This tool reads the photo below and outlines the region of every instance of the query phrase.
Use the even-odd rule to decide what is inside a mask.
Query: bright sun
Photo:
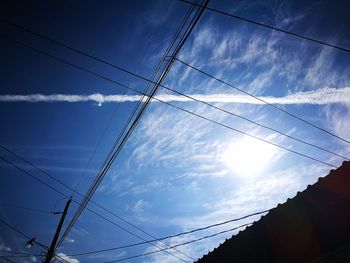
[[[245,138],[241,140],[231,143],[226,151],[223,155],[223,160],[226,165],[232,170],[241,175],[247,175],[251,176],[255,175],[260,172],[266,167],[276,154],[276,149],[270,145],[260,141],[250,138]]]

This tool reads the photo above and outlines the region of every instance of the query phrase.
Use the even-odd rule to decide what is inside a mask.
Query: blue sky
[[[95,194],[94,200],[145,231],[159,237],[193,229],[274,207],[329,173],[330,167],[242,135],[153,100],[142,119]],[[5,39],[3,35],[22,41],[51,54],[88,68],[140,91],[147,85],[144,81],[88,59],[0,22],[1,42],[0,143],[80,192],[86,192],[138,98],[135,93],[34,52]],[[348,53],[205,11],[202,17],[178,56],[182,60],[278,106],[348,140],[350,132],[350,57]],[[189,6],[179,1],[134,1],[95,3],[61,2],[13,3],[9,1],[1,3],[1,17],[63,42],[149,78],[153,72]],[[349,158],[349,145],[268,106],[259,104],[238,92],[175,61],[165,81],[164,85],[260,123]],[[345,11],[350,7],[344,2],[337,5],[329,1],[236,1],[211,1],[209,6],[347,48],[350,47],[350,19]],[[43,244],[49,245],[60,216],[35,212],[2,205],[7,204],[50,211],[63,209],[65,202],[62,196],[5,163],[0,162],[0,217]],[[57,252],[71,262],[104,262],[155,250],[149,245],[86,256],[67,257],[72,254],[133,243],[141,241],[86,210]],[[160,87],[157,96],[180,107],[290,149],[339,167],[343,159],[287,138],[199,103],[186,100]],[[4,225],[0,225],[0,251],[18,251],[37,254],[42,251],[38,245],[28,250],[23,246],[27,240]],[[195,259],[200,257],[237,231],[178,248]],[[2,149],[0,155],[68,195],[73,193]],[[259,215],[237,223],[165,241],[174,245],[259,219]],[[131,262],[181,262],[176,258],[164,252],[136,259]],[[146,239],[150,237],[90,204],[90,208],[117,224]],[[40,257],[14,258],[18,262],[40,262]],[[72,203],[66,222],[72,217],[78,205]],[[170,251],[175,255],[187,259],[176,251]],[[79,202],[79,195],[72,195]]]

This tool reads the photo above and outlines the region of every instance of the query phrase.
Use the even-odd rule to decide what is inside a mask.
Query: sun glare
[[[232,170],[238,174],[243,175],[247,175],[252,176],[257,174],[265,169],[276,153],[276,150],[272,147],[263,142],[254,139],[248,138],[247,138],[231,143],[226,151],[223,155],[223,160],[226,165]]]

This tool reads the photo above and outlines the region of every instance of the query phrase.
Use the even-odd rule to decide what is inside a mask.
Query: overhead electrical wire
[[[34,255],[31,253],[24,252],[18,251],[11,251],[13,250],[9,251],[4,250],[0,251],[0,253],[12,254],[21,255]]]
[[[4,206],[14,208],[21,209],[34,212],[48,214],[60,214],[63,212],[55,211],[49,211],[40,209],[25,207],[12,204],[2,203],[0,203],[0,206]]]
[[[198,20],[198,19],[197,18],[197,20]],[[148,98],[149,100],[149,97]]]
[[[166,64],[154,86],[150,93],[147,97],[145,102],[142,105],[137,115],[121,140],[117,148],[107,157],[106,162],[100,170],[89,190],[81,205],[66,229],[66,230],[59,241],[57,246],[59,247],[81,214],[93,195],[103,179],[112,165],[114,161],[121,151],[139,122],[150,103],[155,94],[165,78],[172,64],[172,61],[167,61]],[[194,27],[196,25],[204,10],[204,8],[198,8],[192,18],[185,31],[179,41],[175,46],[171,57],[175,58],[188,38]],[[170,45],[169,53],[172,48],[173,44],[175,44],[176,39],[175,37],[175,41]],[[203,0],[204,6],[206,6],[209,0]],[[184,260],[175,255],[172,256],[176,257],[184,262]],[[164,56],[168,56],[170,54],[165,52]],[[178,31],[180,35],[181,29]],[[188,257],[192,259],[191,257],[187,256]]]
[[[20,230],[16,227],[5,221],[4,219],[0,218],[0,222],[10,228],[14,231],[23,236],[24,237],[29,240],[30,239],[32,238]]]
[[[38,254],[29,254],[25,255],[17,254],[19,255],[12,254],[14,255],[0,255],[0,258],[6,257],[9,258],[22,258],[37,257],[42,257],[42,255]]]
[[[7,262],[18,263],[10,259],[5,256],[2,256],[2,260],[3,259]]]
[[[338,154],[339,157],[345,158],[347,157],[339,156]],[[171,249],[172,248],[167,248],[163,250]],[[171,104],[167,103],[166,104],[173,106]],[[175,57],[172,59],[176,59],[176,57]],[[338,139],[339,137],[335,135]],[[349,142],[345,140],[345,141],[349,143]],[[162,251],[158,251],[156,252],[160,252]],[[111,262],[115,262],[117,261],[113,261]],[[162,102],[163,101],[159,100],[160,101]],[[340,138],[341,139],[343,140],[344,139]],[[333,133],[332,135],[334,136]],[[180,62],[182,62],[181,60]],[[172,91],[174,91],[173,89]],[[272,106],[274,106],[273,104]],[[228,231],[230,231],[229,229]],[[124,260],[126,260],[125,258]],[[161,85],[160,84],[160,86],[161,86]],[[175,92],[176,92],[176,91],[175,90]],[[155,98],[154,97],[154,99],[155,99]],[[313,126],[313,125],[312,124],[312,126]],[[322,129],[322,128],[321,127],[321,129]],[[330,151],[330,153],[331,153],[331,152]],[[328,163],[328,165],[329,165],[329,164]],[[333,165],[333,167],[334,167],[334,166]],[[179,246],[179,245],[178,244],[178,246]],[[175,245],[175,247],[176,247],[176,246]]]
[[[104,263],[120,262],[136,258],[150,255],[165,251],[171,248],[174,248],[186,245],[200,241],[213,237],[226,233],[231,232],[240,228],[254,224],[253,223],[252,221],[251,223],[247,223],[230,229],[221,231],[213,234],[209,235],[196,239],[185,242],[171,246],[170,248],[165,248],[160,250],[152,251],[136,255],[125,258],[113,260],[111,261],[105,261]]]
[[[41,34],[35,32],[22,26],[6,20],[0,18],[0,21],[9,25],[13,26],[38,37],[50,42],[68,49],[77,53],[104,64],[146,81],[149,83],[155,84],[155,82],[145,77],[125,69],[112,63],[96,57],[85,52],[77,49],[66,44]],[[237,90],[278,110],[313,127],[334,137],[347,143],[350,143],[349,141],[331,132],[308,121],[279,107],[245,91],[216,77],[197,68],[179,59],[175,55],[174,60],[175,60],[205,75]],[[349,161],[349,158],[331,151],[324,148],[294,137],[278,130],[248,119],[242,116],[233,113],[211,104],[194,98],[190,96],[160,84],[160,87],[164,88],[180,95],[196,101],[207,105],[234,116],[245,120],[267,129],[271,130],[289,138],[318,149],[327,152],[331,154],[342,158]],[[135,91],[134,89],[131,90]]]
[[[250,19],[246,18],[236,15],[228,13],[224,11],[220,10],[207,6],[205,8],[210,11],[223,15],[236,19],[243,21],[266,28],[270,29],[300,38],[306,40],[319,44],[333,48],[339,50],[349,53],[350,49],[333,44],[332,44],[306,36],[277,27],[269,25]],[[201,7],[201,5],[189,1],[183,0],[179,0],[182,2],[192,5],[196,6]]]
[[[100,253],[107,252],[115,250],[123,249],[142,245],[147,244],[151,242],[155,242],[168,239],[177,237],[194,233],[200,231],[206,230],[211,228],[220,226],[245,219],[254,216],[266,213],[270,211],[272,209],[268,209],[263,211],[257,212],[237,218],[232,219],[222,222],[213,224],[203,227],[198,228],[188,231],[183,232],[176,234],[170,235],[160,238],[143,242],[136,243],[132,244],[109,248],[105,249],[91,251],[78,253],[74,254],[70,254],[67,256],[75,256],[73,257]]]
[[[218,81],[250,96],[282,112],[307,124],[347,143],[350,143],[350,141],[343,138],[331,132],[308,121],[285,110],[275,105],[253,95],[216,77],[197,68],[175,57],[175,61],[176,60],[185,65],[209,77]],[[41,34],[35,32],[27,28],[7,20],[0,18],[0,21],[7,24],[32,34],[38,37],[46,40],[53,43],[71,50],[75,52],[88,57],[92,59],[113,67],[119,70],[123,71],[136,77],[141,78],[147,81],[148,80],[140,76],[104,60],[91,55],[87,53],[69,46],[68,45],[53,39]],[[252,23],[267,27],[269,26],[258,23],[254,21],[235,16],[235,18],[242,19]],[[324,43],[320,41],[311,39],[314,41],[323,44],[340,49],[344,48],[334,46],[330,44]],[[179,0],[192,5],[193,6],[199,6],[204,7],[201,5],[183,0]],[[221,12],[221,11],[206,6],[205,8],[212,11]],[[286,31],[280,31],[286,33],[291,33]],[[347,48],[342,51],[349,51]],[[271,27],[273,29],[278,30],[278,29]],[[225,13],[223,14],[230,15]]]
[[[5,221],[4,219],[0,218],[0,223],[1,223],[5,225],[17,233],[24,237],[28,240],[29,240],[33,237],[31,237],[11,224]],[[48,249],[48,247],[47,246],[42,244],[38,242],[34,242],[39,245],[41,245],[40,246]],[[8,255],[4,255],[7,257],[12,257],[14,256]],[[25,255],[23,255],[22,253],[21,257],[25,257]],[[62,259],[66,262],[69,263],[69,262],[65,261],[67,260]],[[6,252],[7,253],[6,251],[2,251],[2,252]],[[41,255],[36,255],[39,256]],[[20,251],[19,253],[21,253]],[[17,257],[19,257],[18,255]]]
[[[171,104],[167,103],[166,104],[173,106]],[[118,85],[120,85],[119,82]],[[63,62],[62,59],[61,61]],[[162,100],[157,100],[160,101]],[[72,63],[71,65],[73,65]],[[86,71],[85,69],[84,71]],[[75,67],[76,67],[76,66],[75,65]],[[79,67],[79,66],[78,65],[78,67]],[[96,74],[95,73],[95,75],[96,75]],[[106,78],[105,77],[105,79],[106,79]],[[134,89],[134,91],[135,91],[135,90]],[[139,93],[139,92],[138,91],[138,93]],[[154,99],[155,99],[155,98],[154,97]],[[333,165],[333,167],[334,167],[334,166]]]
[[[257,122],[243,116],[239,115],[207,102],[197,99],[192,96],[183,93],[176,90],[163,85],[158,85],[161,87],[172,92],[190,99],[194,101],[199,102],[213,108],[230,115],[244,120],[264,128],[301,143],[323,151],[344,159],[345,160],[349,160],[349,158],[342,155],[329,150],[296,137],[280,131],[279,130]],[[175,58],[175,60],[185,65],[222,83],[240,91],[266,104],[306,123],[329,134],[338,138],[348,143],[348,141],[336,135],[301,118],[287,111],[245,91],[211,75],[179,59]],[[71,66],[77,68],[90,74],[92,74],[113,83],[135,92],[142,95],[142,96],[146,96],[146,94],[119,82],[110,79],[99,74],[86,69],[69,62],[56,57],[43,51],[39,50],[21,42],[2,36],[9,40],[37,52]],[[151,83],[155,83],[155,82],[137,74],[135,76]],[[157,98],[152,98],[158,101],[172,106],[174,105]],[[133,114],[131,114],[127,123],[129,123]],[[120,140],[120,136],[119,136],[116,142]],[[125,130],[127,126],[124,126],[123,131]]]
[[[175,60],[188,67],[221,83],[230,87],[247,95],[261,102],[274,108],[279,111],[307,124],[319,130],[340,140],[349,144],[350,144],[350,141],[343,138],[329,131],[310,122],[294,114],[275,105],[244,90],[225,81],[206,72],[177,58],[175,58]]]
[[[56,182],[67,188],[68,190],[73,191],[80,196],[83,197],[85,196],[68,185],[64,183],[47,172],[21,156],[4,146],[0,145],[1,148],[7,151],[23,161],[35,169],[44,174]],[[35,177],[34,175],[15,164],[0,156],[0,160],[10,165],[24,173],[45,186],[58,193],[66,198],[69,198],[69,196],[53,187],[45,182]],[[104,207],[98,203],[91,199],[91,203],[118,219],[153,238],[157,238],[135,225],[123,218],[118,215],[114,212]],[[100,218],[122,230],[144,241],[148,241],[140,236],[119,225],[91,209],[90,207],[85,208],[91,213]],[[73,199],[71,200],[78,205],[81,204]]]
[[[229,126],[210,119],[170,103],[155,97],[153,99],[188,113],[226,128],[237,132],[256,139],[267,143],[290,152],[306,158],[329,166],[334,168],[338,168],[336,166],[320,160],[305,154],[292,150],[288,148],[268,141]],[[13,42],[23,46],[37,52],[47,56],[61,62],[98,77],[106,80],[119,86],[122,86],[135,92],[142,95],[146,95],[141,92],[126,85],[119,82],[113,80],[100,74],[79,66],[67,61],[54,56],[38,49],[28,45],[16,40],[14,40],[5,36],[5,38]],[[149,80],[145,78],[134,73],[131,74],[149,81]],[[282,109],[279,109],[290,115],[292,114]],[[308,122],[294,115],[294,116],[305,122]],[[278,107],[272,104],[271,103],[272,107]],[[341,138],[339,136],[335,135],[334,136]],[[164,87],[163,85],[160,87]],[[314,124],[309,123],[312,125]],[[346,139],[341,139],[344,140]]]
[[[164,22],[171,5],[174,0],[172,0],[171,4],[168,4],[166,9],[162,16],[159,20],[157,25],[153,33],[149,33],[148,37],[147,38],[145,47],[141,57],[138,64],[137,68],[138,68],[142,61],[146,51],[148,48],[150,39],[152,34],[154,34]],[[80,181],[74,189],[76,190],[77,188],[80,184],[84,174],[85,174],[86,170],[90,164],[95,155],[96,151],[109,127],[113,118],[113,117],[111,117],[107,125],[94,150],[82,174]],[[129,116],[129,118],[124,126],[125,128],[129,124],[136,111],[143,99],[141,96],[138,102],[135,106],[133,111],[132,112]],[[125,92],[121,98],[119,103],[121,103],[126,94],[126,90],[127,89],[123,88]],[[114,116],[117,111],[119,107],[119,104],[112,115],[113,116]],[[148,86],[147,86],[144,92],[142,92],[146,94],[148,90]],[[118,134],[122,134],[124,129],[122,129],[122,131]],[[194,5],[193,8],[189,9],[190,10],[194,9]],[[152,79],[153,81],[153,76]]]
[[[106,134],[112,123],[112,121],[115,117],[125,96],[126,94],[126,90],[124,87],[124,91],[123,95],[116,106],[107,123],[96,145],[95,146],[93,151],[87,163],[86,164],[84,169],[80,176],[80,177],[75,187],[73,188],[76,190],[78,188],[82,181],[84,177],[86,172],[90,165],[93,159],[94,158],[98,148],[101,145],[102,141]],[[74,193],[73,191],[72,194]]]
[[[119,108],[119,104],[115,109],[113,114],[112,114],[110,119],[97,144],[87,163],[86,167],[85,167],[80,179],[76,186],[73,188],[76,190],[78,186],[79,186],[86,171],[92,161],[94,157],[98,147],[101,143],[104,136],[107,131],[108,130],[111,123],[114,115],[115,115]],[[157,31],[160,25],[163,24],[167,13],[168,13],[169,9],[171,4],[168,4],[166,10],[162,17],[159,21],[154,31]],[[147,43],[143,53],[142,51],[142,56],[139,61],[138,66],[140,65],[142,61],[145,54],[145,51],[148,49],[149,43],[150,38],[152,34],[150,33],[147,38],[146,43],[147,41]],[[124,88],[125,93],[123,95],[119,103],[121,103],[126,94],[126,89]],[[132,116],[133,116],[133,114],[129,115]],[[140,100],[141,101],[142,101],[141,97]]]
[[[135,258],[149,255],[161,252],[166,251],[169,249],[173,249],[178,247],[181,246],[200,241],[201,240],[219,235],[224,233],[229,232],[241,227],[252,224],[253,223],[247,223],[249,224],[245,224],[238,227],[223,231],[216,233],[212,235],[207,236],[194,240],[189,241],[184,243],[179,244],[169,247],[155,251],[145,253],[126,258],[115,260],[117,261],[108,261],[111,262],[118,262],[127,260]],[[94,211],[90,209],[87,206],[87,210],[112,223],[112,224],[116,224],[115,223],[104,217],[98,214]],[[30,175],[30,173],[24,170],[17,166],[15,166],[15,167],[20,169],[21,171],[26,173],[26,174]],[[1,156],[0,159],[4,160],[3,159]],[[34,168],[36,168],[37,169],[35,165]],[[1,219],[0,217],[0,221],[1,223]],[[33,175],[30,176],[34,177]]]
[[[347,157],[303,140],[290,135],[286,133],[251,120],[240,115],[230,112],[212,104],[202,101],[191,96],[170,88],[163,85],[159,86],[175,93],[206,105],[226,113],[227,114],[240,118],[259,126],[277,133],[281,135],[304,144],[318,149],[349,161]],[[339,139],[345,142],[350,143],[349,141],[333,133],[310,122],[277,106],[266,101],[224,81],[201,70],[175,57],[174,56],[174,60],[175,60],[205,75],[218,81],[235,89],[276,109],[311,126]],[[131,75],[144,80],[150,83],[156,84],[154,81],[135,73],[109,62],[99,58],[93,56],[69,46],[63,43],[32,31],[19,25],[6,21],[10,25],[14,26],[34,35],[51,42],[71,50],[77,53],[88,57],[94,60],[102,63],[117,69]],[[140,94],[144,95],[144,94],[134,89],[128,88]]]
[[[0,155],[0,160],[10,165],[24,173],[45,186],[65,197],[68,198],[69,196],[47,183],[38,178],[31,173],[20,167],[12,162],[1,156]],[[131,235],[140,239],[144,241],[148,241],[147,240],[140,236],[117,224],[109,219],[96,212],[90,208],[86,206],[86,210],[100,218],[108,222]],[[73,199],[72,198],[72,202],[76,203],[77,205],[81,204],[79,202]],[[0,217],[0,222],[7,225],[6,223],[7,222],[2,221]],[[74,189],[68,186],[66,186],[71,190]],[[105,212],[106,211],[108,209],[104,208]],[[115,214],[114,213],[110,211],[111,214]],[[31,238],[27,236],[25,236],[29,239]],[[23,232],[20,234],[25,235]],[[58,182],[60,181],[58,180],[54,180]],[[8,225],[11,229],[11,225]],[[17,228],[13,230],[17,231]],[[51,174],[50,177],[51,179]]]

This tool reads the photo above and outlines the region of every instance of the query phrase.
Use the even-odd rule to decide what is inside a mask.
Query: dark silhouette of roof
[[[337,170],[331,170],[329,175],[320,179],[313,185],[307,187],[303,192],[299,192],[293,199],[289,199],[284,204],[280,204],[251,226],[226,241],[217,248],[196,262],[201,263],[252,262],[290,262],[297,263],[308,262],[312,263],[321,262],[350,262],[350,162],[345,162]]]

